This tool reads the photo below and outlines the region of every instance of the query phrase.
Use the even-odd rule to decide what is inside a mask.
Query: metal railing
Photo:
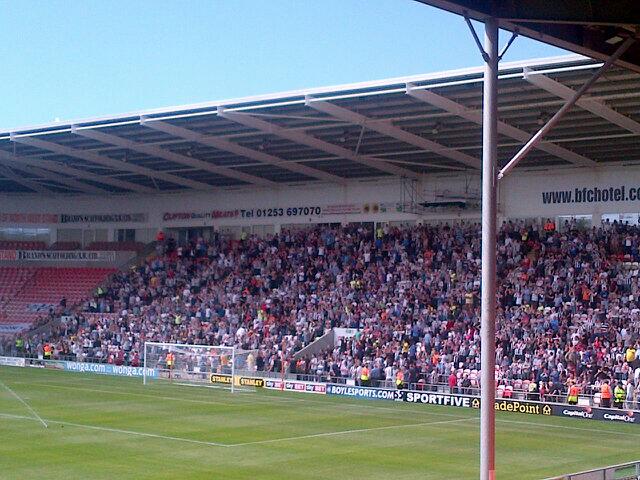
[[[544,480],[640,480],[640,461],[634,461],[636,462],[631,462],[595,469],[548,478]]]

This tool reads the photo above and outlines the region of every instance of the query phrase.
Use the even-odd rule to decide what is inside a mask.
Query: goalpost
[[[240,375],[250,376],[255,370],[255,356],[253,351],[240,351],[234,347],[186,344],[151,342],[145,342],[143,358],[143,384],[147,384],[153,381],[162,381],[197,386],[207,386],[228,389],[232,392],[239,390],[245,390],[247,386],[251,386],[251,382],[244,381]]]

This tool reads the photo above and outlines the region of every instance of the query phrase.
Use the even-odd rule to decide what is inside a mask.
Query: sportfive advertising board
[[[398,400],[410,403],[418,403],[434,405],[451,406],[469,408],[473,406],[473,401],[477,400],[472,397],[457,395],[412,391],[406,391],[402,390],[397,392],[398,394]]]

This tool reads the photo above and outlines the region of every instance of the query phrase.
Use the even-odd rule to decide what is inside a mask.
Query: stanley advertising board
[[[260,388],[264,386],[264,378],[251,377],[235,376],[234,381],[234,386],[248,386]],[[211,374],[209,378],[211,383],[218,384],[230,385],[232,381],[232,376],[227,374]]]

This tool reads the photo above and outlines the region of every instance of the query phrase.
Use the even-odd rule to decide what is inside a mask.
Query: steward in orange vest
[[[607,380],[602,384],[601,389],[601,406],[604,408],[610,408],[611,406],[612,391],[608,380]]]
[[[580,391],[579,387],[575,384],[572,384],[569,389],[569,391],[567,399],[567,403],[571,405],[577,405],[578,401],[578,398]]]
[[[172,369],[175,362],[175,358],[174,354],[170,352],[170,353],[167,354],[166,358],[166,362],[167,368]]]

